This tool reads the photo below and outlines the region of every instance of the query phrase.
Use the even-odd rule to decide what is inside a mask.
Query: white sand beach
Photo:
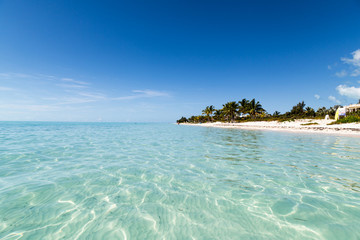
[[[298,119],[300,120],[280,122],[276,121],[256,121],[252,122],[232,123],[217,122],[196,124],[186,123],[183,125],[190,125],[206,127],[229,128],[241,129],[258,130],[265,130],[284,131],[293,132],[316,133],[332,134],[341,135],[347,135],[356,136],[360,137],[360,123],[337,124],[331,125],[327,125],[335,120],[326,120],[304,119]]]

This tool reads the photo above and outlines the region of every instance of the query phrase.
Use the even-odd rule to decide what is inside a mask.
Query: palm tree
[[[227,103],[223,105],[222,113],[223,111],[223,113],[227,118],[230,123],[230,121],[232,122],[234,121],[236,113],[238,113],[239,104],[234,101],[230,102],[227,102]]]
[[[202,109],[202,113],[206,115],[209,120],[210,120],[210,113],[208,105],[203,111]]]
[[[275,111],[273,114],[274,117],[278,117],[280,114],[280,112],[279,111]]]
[[[315,112],[314,109],[308,106],[308,107],[305,108],[305,113],[307,116],[311,116],[314,117],[315,116]]]
[[[180,123],[184,123],[188,122],[188,119],[186,117],[182,117],[178,120],[177,121],[178,125]]]
[[[213,117],[216,121],[221,120],[222,120],[223,116],[223,113],[221,109],[217,110],[214,111],[214,116]]]
[[[212,105],[210,106],[208,106],[201,112],[206,115],[209,121],[212,121],[212,115],[215,110],[214,106]]]
[[[253,99],[249,102],[248,107],[248,112],[252,118],[256,116],[258,114],[260,114],[264,112],[265,111],[262,107],[262,106],[259,102],[258,100],[256,103],[255,99]]]
[[[246,98],[242,99],[242,100],[238,102],[240,106],[239,108],[239,112],[243,113],[244,114],[248,113],[249,105],[249,100],[248,100]]]
[[[316,115],[318,116],[322,116],[321,117],[326,115],[327,110],[326,107],[322,107],[320,108],[316,111]]]
[[[298,115],[303,115],[304,111],[304,108],[306,105],[303,100],[301,103],[300,101],[297,105],[293,106],[292,110],[289,112],[293,115],[295,115],[300,116]]]

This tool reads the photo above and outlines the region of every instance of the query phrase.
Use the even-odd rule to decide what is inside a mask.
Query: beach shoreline
[[[328,120],[306,119],[297,119],[299,120],[281,122],[275,121],[260,121],[233,123],[218,122],[200,123],[181,123],[181,125],[208,127],[222,128],[235,129],[258,130],[264,130],[303,133],[323,134],[340,135],[360,137],[360,123],[353,123],[341,124],[327,125],[335,120]],[[303,125],[305,124],[313,124],[311,125]]]

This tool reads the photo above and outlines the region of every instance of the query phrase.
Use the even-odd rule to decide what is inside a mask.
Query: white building
[[[337,109],[335,116],[335,120],[338,120],[340,116],[346,116],[347,113],[355,112],[356,111],[360,111],[360,103],[358,104],[353,104],[340,108]]]
[[[352,112],[359,111],[360,109],[360,104],[351,104],[351,105],[344,107],[346,108],[346,112]]]

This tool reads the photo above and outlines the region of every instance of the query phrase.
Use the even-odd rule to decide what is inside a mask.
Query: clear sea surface
[[[0,122],[0,239],[360,239],[360,138],[339,136],[244,130],[208,128],[170,124],[136,123],[62,123],[30,122]]]

